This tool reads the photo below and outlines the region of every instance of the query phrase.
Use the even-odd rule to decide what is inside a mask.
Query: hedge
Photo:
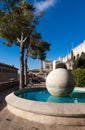
[[[79,87],[85,87],[85,69],[77,68],[78,69],[74,69],[73,73],[75,80],[76,86]]]

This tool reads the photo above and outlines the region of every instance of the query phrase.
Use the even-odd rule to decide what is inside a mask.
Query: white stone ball
[[[63,96],[68,95],[73,91],[75,84],[73,76],[69,71],[63,68],[60,68],[56,69],[50,72],[47,77],[46,80],[46,85],[47,89],[51,95],[58,96]]]

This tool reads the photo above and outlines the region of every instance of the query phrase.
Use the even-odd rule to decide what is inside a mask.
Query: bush
[[[82,51],[80,58],[78,55],[77,59],[73,59],[73,57],[72,55],[73,67],[75,69],[80,68],[84,68],[85,70],[85,53],[83,52]]]
[[[66,65],[64,65],[66,64],[61,62],[56,65],[56,70],[58,68],[62,68],[67,69]]]
[[[74,69],[73,73],[75,80],[76,86],[79,87],[85,87],[85,69],[77,68],[78,69]]]

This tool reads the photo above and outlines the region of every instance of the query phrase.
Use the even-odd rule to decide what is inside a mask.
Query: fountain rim
[[[81,117],[83,116],[84,118],[85,114],[85,103],[57,103],[43,102],[31,100],[27,100],[19,97],[14,94],[16,93],[14,92],[12,93],[7,96],[6,97],[7,107],[8,105],[9,111],[11,106],[11,108],[15,108],[19,110],[28,112],[44,115],[49,116],[53,116],[68,117]],[[44,89],[42,88],[32,88],[30,89],[28,90],[40,89]],[[82,90],[80,89],[85,90],[83,87],[83,89],[81,88],[77,88],[75,89]],[[17,92],[22,91],[24,90],[20,90],[16,91]]]

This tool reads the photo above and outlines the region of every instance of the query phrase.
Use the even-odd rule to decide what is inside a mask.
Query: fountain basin
[[[22,92],[21,90],[19,91],[17,91],[14,93],[9,94],[6,98],[7,106],[8,110],[17,116],[21,117],[28,120],[40,123],[48,124],[52,125],[56,123],[58,124],[69,125],[85,125],[85,103],[57,103],[43,102],[31,100],[24,99],[17,96],[16,97],[16,93],[18,93]],[[39,89],[41,88],[38,88],[34,89],[36,88],[32,89],[34,88],[27,90],[29,91],[34,91]],[[85,89],[82,89],[82,91],[85,91]],[[77,87],[77,90],[81,89],[80,88],[78,89]],[[42,90],[44,89],[43,87]]]

